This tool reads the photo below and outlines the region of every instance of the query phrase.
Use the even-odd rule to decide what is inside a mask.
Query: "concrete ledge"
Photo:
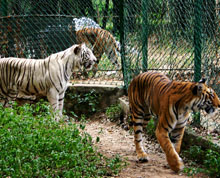
[[[112,85],[98,84],[69,84],[68,87],[77,87],[88,88],[92,88],[90,87],[95,88],[103,88],[105,91],[107,89],[108,91],[108,89],[121,88],[122,90],[123,86],[116,85]]]
[[[118,98],[122,97],[125,93],[124,88],[121,86],[109,85],[87,84],[73,84],[75,85],[70,85],[67,90],[65,96],[65,102],[64,107],[67,112],[68,113],[72,111],[76,114],[78,115],[85,114],[85,115],[93,113],[94,108],[95,106],[96,111],[101,111],[109,106],[118,102]],[[77,97],[72,97],[75,95],[80,96],[82,99],[79,101]],[[88,102],[86,102],[86,96],[89,98]],[[91,97],[89,94],[90,93],[93,92]],[[93,104],[92,102],[94,102],[94,106]]]
[[[123,96],[125,97],[120,97],[119,100],[120,105],[123,111],[123,114],[126,116],[128,116],[130,112],[129,107],[129,102],[127,98],[128,97]]]

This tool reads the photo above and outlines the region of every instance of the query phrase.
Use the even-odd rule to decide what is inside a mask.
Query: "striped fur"
[[[205,80],[202,80],[198,83],[190,82],[184,82],[172,81],[163,74],[156,72],[145,72],[134,78],[130,84],[128,91],[130,109],[134,128],[134,140],[136,148],[137,156],[140,161],[148,161],[147,155],[142,145],[142,136],[143,128],[150,119],[152,115],[156,116],[158,119],[158,124],[156,130],[156,136],[160,144],[166,155],[167,160],[172,170],[177,172],[182,169],[184,166],[180,157],[179,156],[180,149],[185,127],[191,111],[198,111],[203,108],[208,113],[214,112],[216,108],[220,107],[220,102],[216,93],[205,84]],[[172,136],[173,144],[170,139],[169,134]]]
[[[63,104],[65,92],[67,88],[67,83],[70,78],[72,71],[84,67],[89,70],[97,60],[90,49],[86,47],[85,43],[80,45],[75,45],[65,50],[51,55],[45,59],[38,59],[40,60],[30,59],[16,58],[12,57],[0,59],[0,94],[4,99],[9,100],[14,100],[24,95],[26,99],[34,98],[40,96],[46,96],[55,111],[59,110],[59,115],[62,115]]]
[[[76,32],[76,38],[78,43],[80,43],[84,42],[88,45],[91,45],[92,47],[93,52],[96,57],[98,61],[100,61],[102,56],[104,53],[108,56],[111,61],[119,70],[120,66],[118,62],[118,58],[117,53],[120,51],[116,42],[116,41],[111,33],[106,30],[99,28],[85,28]]]

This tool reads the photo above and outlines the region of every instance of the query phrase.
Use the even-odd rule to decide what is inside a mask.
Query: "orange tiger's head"
[[[213,89],[209,87],[205,84],[206,80],[205,79],[201,79],[193,88],[192,91],[194,95],[199,96],[199,100],[198,98],[194,103],[192,107],[192,110],[196,112],[201,109],[205,110],[208,114],[213,113],[216,109],[220,107],[220,101],[217,95]]]

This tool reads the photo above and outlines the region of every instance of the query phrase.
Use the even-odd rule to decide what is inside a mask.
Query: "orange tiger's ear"
[[[206,79],[204,78],[203,78],[193,87],[192,91],[194,95],[198,95],[198,96],[202,93],[203,89],[204,86],[202,85],[206,83]]]
[[[197,84],[193,87],[192,92],[193,94],[198,96],[202,93],[203,89],[202,83],[198,83],[200,84]]]
[[[198,82],[201,83],[205,84],[206,82],[206,78],[203,78]]]

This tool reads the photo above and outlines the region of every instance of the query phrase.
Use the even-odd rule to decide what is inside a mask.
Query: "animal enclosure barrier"
[[[0,53],[1,57],[6,57],[11,56],[29,58],[45,58],[51,54],[65,49],[78,42],[77,37],[82,37],[89,47],[93,49],[94,54],[99,58],[99,63],[96,70],[88,72],[83,71],[74,73],[73,78],[75,82],[122,84],[127,89],[130,82],[133,77],[142,72],[148,70],[156,70],[165,73],[173,79],[182,80],[198,81],[202,76],[207,78],[210,86],[220,95],[220,91],[219,87],[220,81],[220,0],[111,0],[70,0],[66,1],[62,0],[42,0],[38,1],[30,0],[0,0],[0,45]],[[85,30],[85,33],[79,33],[80,30]]]

